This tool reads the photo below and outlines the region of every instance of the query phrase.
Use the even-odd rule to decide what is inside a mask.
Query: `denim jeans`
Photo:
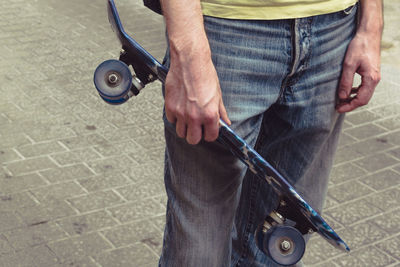
[[[212,53],[212,58],[218,73],[224,101],[234,130],[251,145],[289,181],[314,209],[321,211],[326,193],[329,175],[343,118],[335,110],[338,83],[347,46],[355,33],[357,18],[355,8],[330,14],[298,19],[265,21],[233,20],[205,17],[204,22]],[[165,184],[168,198],[165,233],[160,266],[204,267],[213,266],[278,266],[256,247],[254,236],[256,228],[277,204],[276,194],[267,183],[252,175],[243,164],[218,142],[202,142],[194,147],[176,135],[174,126],[167,121],[164,115],[166,144],[165,167]],[[165,63],[169,64],[168,50]]]

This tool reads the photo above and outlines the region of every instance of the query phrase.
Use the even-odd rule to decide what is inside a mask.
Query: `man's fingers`
[[[183,138],[185,138],[187,134],[187,128],[185,122],[182,120],[177,120],[176,125],[176,132],[178,136],[178,137]]]
[[[348,98],[350,96],[352,88],[355,72],[356,74],[357,66],[354,64],[350,63],[346,60],[343,65],[343,68],[341,77],[339,85],[339,89],[338,94],[340,100],[344,100]]]
[[[197,124],[191,124],[193,125],[188,125],[187,130],[186,140],[189,144],[194,145],[198,144],[201,140],[202,136],[202,129],[201,125]]]
[[[222,120],[229,125],[231,125],[231,122],[229,118],[225,107],[221,99],[219,110],[220,114],[219,114]]]
[[[357,108],[365,105],[369,102],[372,97],[376,84],[373,83],[368,81],[363,81],[360,87],[351,89],[351,93],[355,96],[349,96],[349,98],[345,99],[344,99],[339,103],[337,107],[337,111],[340,113],[349,112]]]
[[[211,118],[204,123],[203,128],[204,140],[210,142],[212,142],[216,140],[218,136],[219,132],[219,117],[217,116],[213,117],[215,118]]]

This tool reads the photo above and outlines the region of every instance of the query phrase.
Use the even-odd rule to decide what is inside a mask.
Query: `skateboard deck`
[[[249,168],[255,175],[269,184],[279,196],[279,204],[273,212],[266,217],[264,224],[260,226],[255,234],[259,248],[270,256],[276,262],[283,265],[290,265],[300,260],[304,253],[305,245],[302,235],[316,232],[335,247],[345,251],[350,251],[348,246],[328,224],[296,191],[282,175],[275,169],[227,125],[224,121],[220,120],[220,130],[218,141],[222,143]],[[95,86],[103,100],[110,104],[122,104],[131,97],[138,94],[145,85],[159,79],[163,84],[168,72],[167,68],[160,63],[131,37],[125,31],[119,17],[117,9],[113,0],[107,0],[108,15],[109,21],[121,44],[122,48],[119,60],[108,60],[99,65],[95,72],[94,79]],[[133,78],[128,66],[132,66],[135,72]]]

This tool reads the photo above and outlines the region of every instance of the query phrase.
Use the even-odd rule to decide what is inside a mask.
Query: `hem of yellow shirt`
[[[268,7],[256,6],[231,6],[205,2],[201,2],[203,13],[204,15],[209,16],[230,19],[264,20],[289,19],[307,17],[337,12],[345,9],[357,3],[357,0],[349,0],[345,1],[325,1],[310,5],[296,5],[291,7],[285,6],[272,6]]]

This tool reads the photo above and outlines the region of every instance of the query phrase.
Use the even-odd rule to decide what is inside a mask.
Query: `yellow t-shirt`
[[[202,9],[204,15],[223,18],[238,19],[257,19],[264,20],[296,18],[307,17],[317,15],[326,14],[338,11],[343,10],[355,4],[358,0],[201,0]]]

